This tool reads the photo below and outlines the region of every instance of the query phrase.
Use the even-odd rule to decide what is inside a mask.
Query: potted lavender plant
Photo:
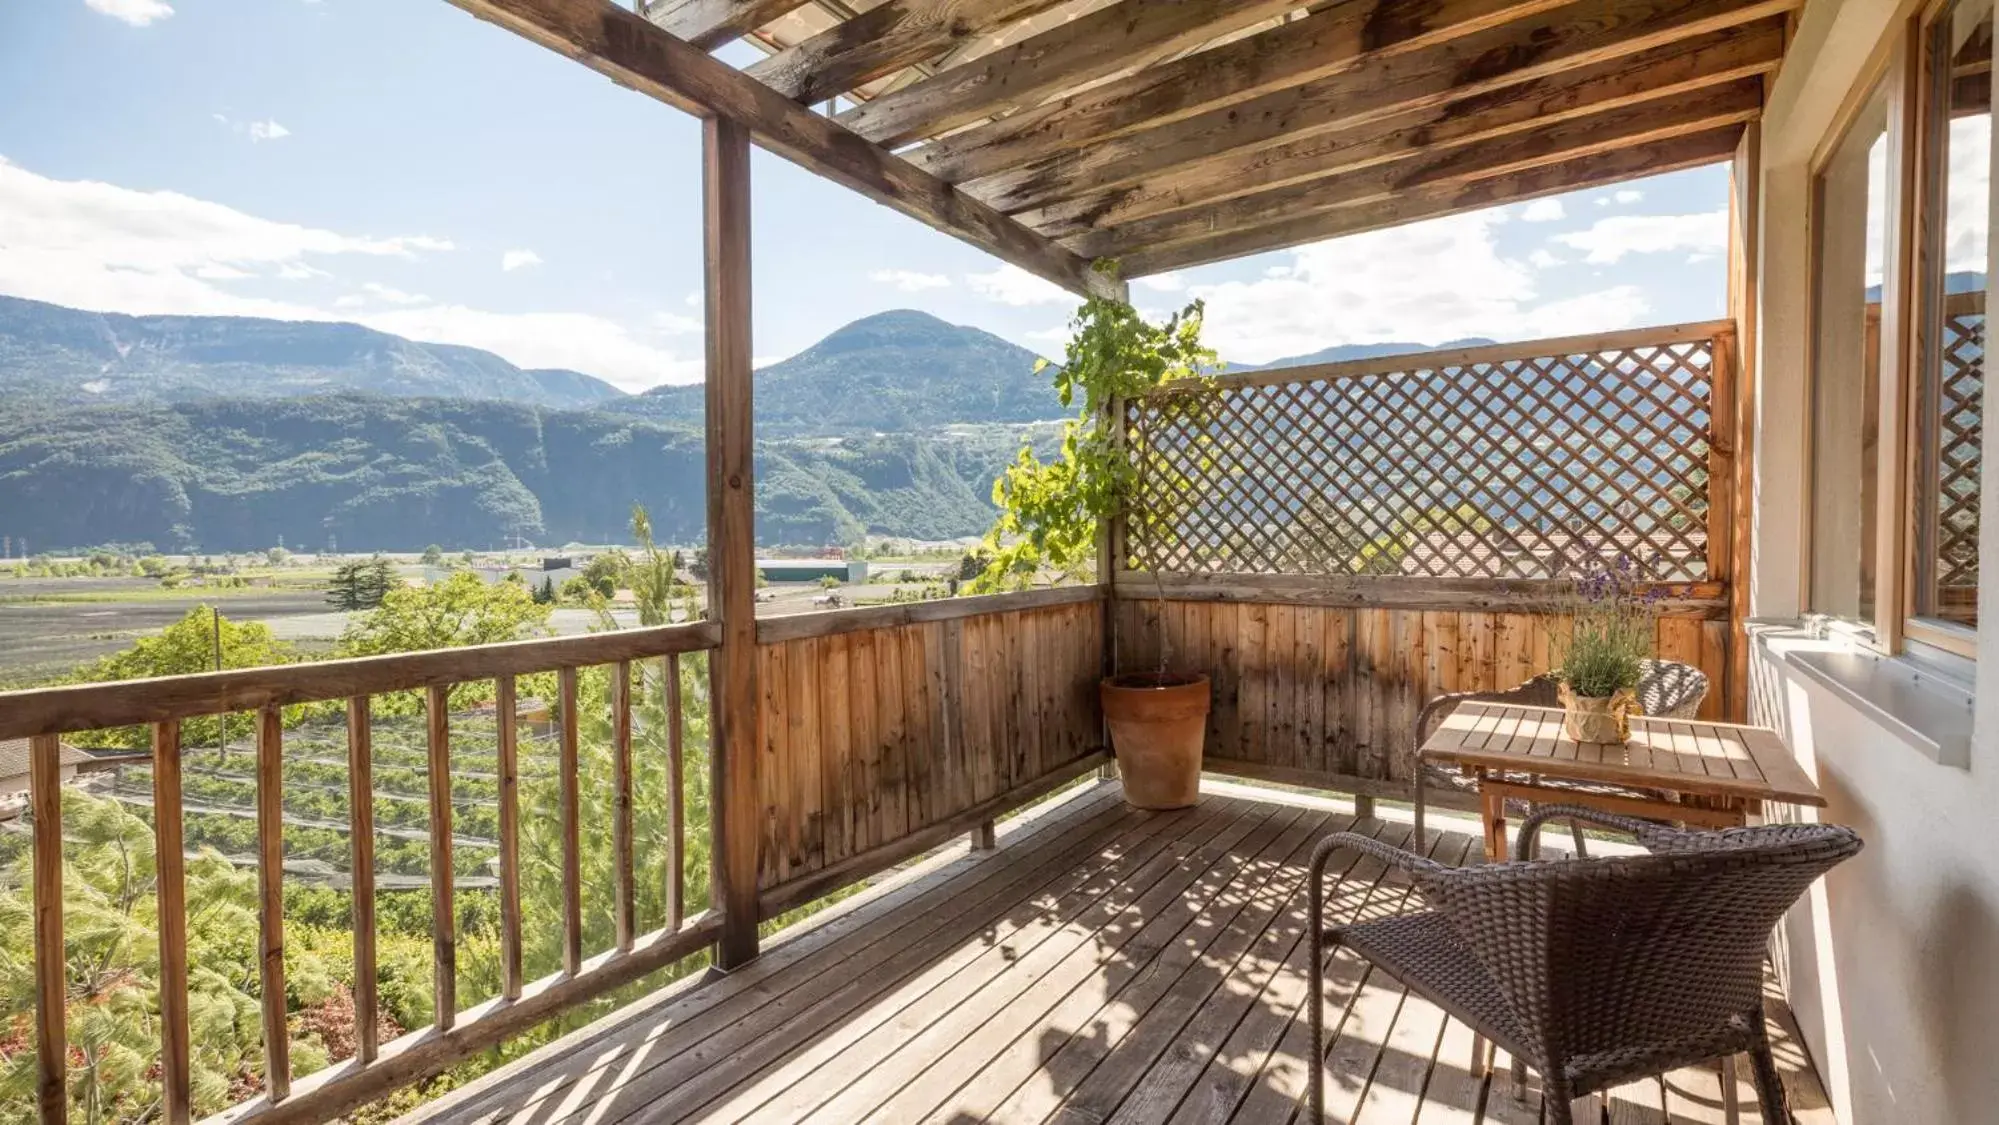
[[[1578,742],[1622,743],[1629,738],[1629,715],[1638,709],[1637,691],[1643,662],[1652,655],[1654,627],[1648,598],[1637,592],[1628,559],[1613,568],[1596,569],[1573,580],[1569,602],[1574,624],[1572,635],[1560,647],[1557,674],[1566,732]]]

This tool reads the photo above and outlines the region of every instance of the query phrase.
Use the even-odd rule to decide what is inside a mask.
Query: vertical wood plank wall
[[[760,886],[778,887],[902,839],[1060,770],[1102,749],[1096,688],[1105,657],[1102,603],[1094,601],[786,640],[759,646],[758,740],[762,802]]]
[[[1211,602],[1130,598],[1115,602],[1120,669],[1149,668],[1158,662],[1161,639],[1169,646],[1168,664],[1175,669],[1207,671],[1215,685],[1206,750],[1211,769],[1301,781],[1319,779],[1336,790],[1358,783],[1369,792],[1393,792],[1412,779],[1414,725],[1423,703],[1442,692],[1509,688],[1549,668],[1566,619],[1543,614],[1385,608],[1351,608],[1245,601]],[[1656,627],[1659,657],[1699,666],[1712,681],[1701,717],[1721,718],[1728,670],[1729,624],[1725,619],[1661,616]]]

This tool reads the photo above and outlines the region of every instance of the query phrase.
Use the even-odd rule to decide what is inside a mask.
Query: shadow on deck
[[[773,941],[753,966],[664,993],[558,1042],[404,1119],[431,1123],[908,1122],[1256,1122],[1298,1121],[1308,1056],[1304,870],[1313,842],[1348,827],[1406,846],[1411,830],[1403,821],[1357,820],[1325,802],[1223,785],[1185,812],[1143,813],[1124,806],[1115,785],[1098,784],[1012,823],[995,852],[939,857]],[[1498,1082],[1475,1076],[1471,1031],[1340,950],[1331,971],[1329,1085],[1332,1120],[1374,1123],[1538,1122],[1538,1095],[1516,1102]],[[1613,1122],[1723,1122],[1726,1084],[1718,1068],[1694,1068],[1617,1089],[1593,1111]],[[1411,887],[1373,861],[1350,855],[1331,899],[1340,918],[1375,917],[1405,909]],[[1779,1057],[1798,1121],[1814,1125],[1832,1118],[1779,1000],[1773,996]],[[1471,836],[1433,832],[1432,856],[1455,864],[1479,859]],[[1760,1121],[1742,1062],[1743,1122]]]

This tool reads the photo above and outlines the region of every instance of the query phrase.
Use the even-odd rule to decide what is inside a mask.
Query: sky
[[[575,368],[632,390],[702,377],[699,122],[438,0],[36,0],[0,4],[0,293],[101,311],[348,320],[411,338],[487,348],[522,366]],[[1341,343],[1438,343],[1470,336],[1521,339],[1720,317],[1724,308],[1726,168],[1712,167],[1306,246],[1134,282],[1134,304],[1158,316],[1196,297],[1208,302],[1206,338],[1225,358],[1260,363]],[[848,321],[886,309],[915,308],[1057,355],[1075,299],[1052,285],[760,151],[752,163],[755,350],[760,364],[797,353]],[[738,65],[758,56],[738,43],[720,53]]]

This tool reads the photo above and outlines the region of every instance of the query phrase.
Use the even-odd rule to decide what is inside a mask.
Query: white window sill
[[[1752,625],[1749,631],[1753,643],[1800,676],[1834,694],[1888,734],[1933,761],[1952,768],[1968,769],[1974,712],[1974,694],[1962,684],[1912,659],[1877,655],[1840,636],[1816,638],[1793,626]]]

